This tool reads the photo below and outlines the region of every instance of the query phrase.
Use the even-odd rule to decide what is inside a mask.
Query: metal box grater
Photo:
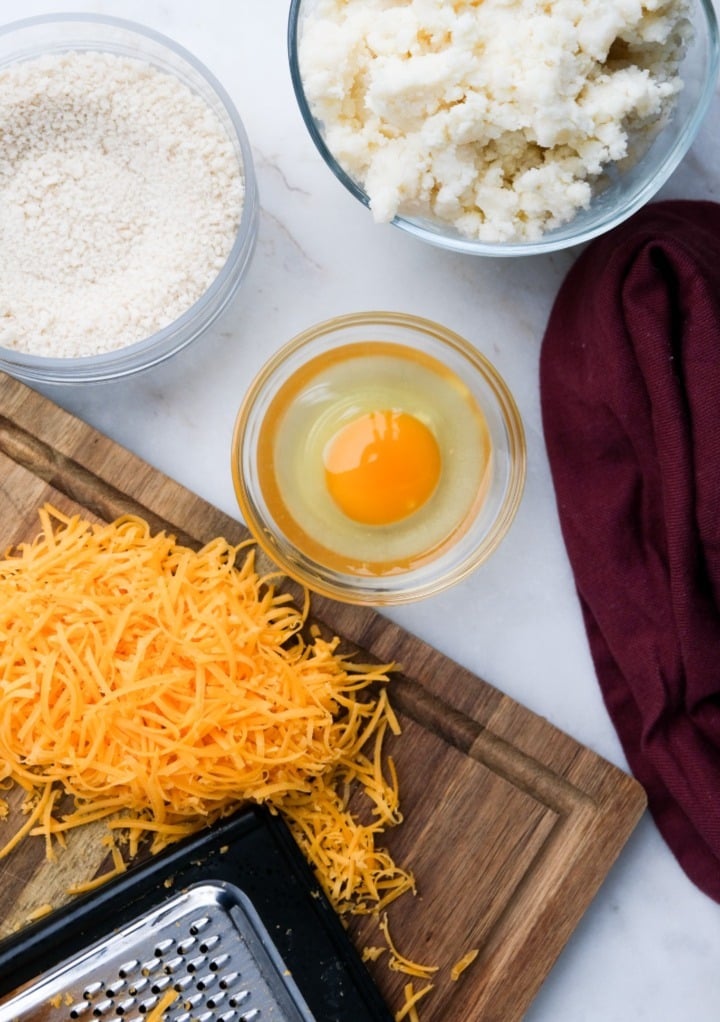
[[[313,1017],[251,903],[238,888],[226,883],[211,882],[195,886],[45,974],[0,1005],[0,1022],[20,1022],[42,1018],[43,1022],[120,1019],[126,1022],[147,1022],[148,1018],[177,1022],[313,1022]]]
[[[125,873],[0,941],[0,1022],[266,1022],[392,1022],[392,1015],[283,820],[261,806],[250,806],[132,867]]]

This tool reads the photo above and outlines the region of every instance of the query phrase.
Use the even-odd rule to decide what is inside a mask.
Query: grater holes
[[[64,1018],[48,1019],[44,1022],[267,1022],[275,1015],[265,1007],[265,976],[259,975],[251,951],[238,936],[235,917],[226,917],[204,906],[199,910],[196,903],[193,911],[180,918],[161,918],[161,926],[151,916],[135,947],[127,944],[105,963],[104,984],[90,983],[98,977],[87,973],[76,987],[76,998],[84,984],[91,999],[68,1016],[66,1006]],[[159,1018],[160,1004],[168,1005]],[[262,991],[261,1000],[256,999],[256,982],[258,994]],[[20,1019],[16,1022],[35,1022],[31,1019]]]
[[[128,979],[135,971],[139,966],[139,962],[136,958],[125,962],[118,967],[118,976],[122,979]]]
[[[216,934],[207,938],[200,943],[199,950],[204,955],[209,953],[220,941],[220,936]]]
[[[186,962],[186,968],[189,973],[195,973],[204,965],[205,961],[205,956],[197,956],[193,958]]]
[[[139,1013],[143,1016],[148,1014],[159,1003],[159,999],[157,996],[153,996],[142,1001],[138,1006]]]
[[[235,989],[241,972],[232,969],[232,955],[221,949],[222,934],[212,929],[199,938],[198,931],[209,927],[213,919],[208,915],[195,919],[190,929],[196,932],[184,937],[160,939],[150,946],[152,953],[144,961],[139,958],[129,959],[119,966],[115,977],[104,986],[102,982],[89,983],[84,991],[85,1003],[75,1005],[70,1015],[71,1022],[82,1022],[82,1017],[87,1016],[86,1022],[116,1019],[125,1022],[144,1022],[157,1006],[162,995],[169,989],[175,990],[180,998],[176,1006],[180,1013],[173,1016],[173,1022],[221,1022],[217,1008],[221,1009],[223,1022],[243,1022],[240,1012],[250,996],[250,989]],[[246,1016],[248,1020],[256,1018],[256,1009]]]
[[[148,977],[144,975],[140,975],[128,988],[128,993],[135,996],[142,992],[149,983]]]
[[[183,963],[184,959],[182,955],[178,955],[173,958],[166,961],[163,966],[164,972],[168,975],[173,975]]]
[[[192,936],[196,936],[209,925],[211,920],[209,915],[196,918],[190,925],[189,931]]]
[[[149,977],[160,968],[162,963],[160,959],[156,958],[151,958],[141,964],[141,974],[145,977]]]
[[[151,993],[154,995],[158,995],[164,992],[171,984],[171,980],[169,976],[161,976],[151,985]]]
[[[226,991],[220,990],[208,997],[206,1002],[208,1009],[215,1010],[224,1001],[227,996]]]
[[[217,982],[217,976],[212,973],[197,977],[196,986],[197,990],[203,992],[215,983]]]
[[[212,972],[218,972],[230,959],[230,954],[223,954],[217,956],[210,961],[209,968]]]
[[[250,990],[244,989],[229,997],[228,1003],[229,1007],[233,1009],[239,1008],[247,1000],[250,995]]]

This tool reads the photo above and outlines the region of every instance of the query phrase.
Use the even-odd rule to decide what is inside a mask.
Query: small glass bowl
[[[270,358],[252,383],[239,410],[232,439],[231,468],[235,492],[244,521],[263,550],[289,576],[317,593],[348,603],[382,605],[407,603],[434,594],[458,582],[487,558],[506,535],[520,503],[526,472],[525,434],[515,401],[495,368],[473,345],[449,329],[428,320],[400,313],[378,311],[352,314],[327,320],[299,334]],[[292,494],[279,483],[275,469],[281,458],[276,422],[278,402],[301,381],[310,380],[313,389],[312,410],[306,424],[308,437],[326,428],[328,412],[322,404],[329,389],[328,376],[316,376],[316,365],[343,364],[348,345],[355,358],[349,378],[348,416],[356,415],[353,406],[364,386],[384,388],[382,400],[393,401],[395,386],[405,386],[405,370],[378,373],[378,363],[369,363],[375,349],[408,354],[409,358],[434,367],[453,381],[456,393],[443,414],[450,420],[460,415],[453,403],[479,409],[491,455],[481,485],[472,494],[466,515],[431,552],[407,563],[347,569],[324,541],[326,521],[318,511],[329,498],[317,488],[304,503],[302,514],[316,517],[310,530],[298,529]],[[313,462],[320,464],[319,445],[307,456],[309,448],[298,448],[302,477],[314,472]],[[351,542],[374,542],[372,524],[365,533],[358,532]],[[436,506],[428,505],[428,516],[436,515]],[[371,384],[356,383],[365,374]],[[459,458],[454,448],[447,458]]]
[[[464,237],[453,227],[428,218],[397,216],[391,221],[394,226],[430,244],[464,254],[497,257],[536,255],[582,244],[620,224],[653,198],[682,161],[693,142],[714,96],[720,63],[720,41],[717,18],[712,0],[688,0],[692,35],[679,69],[685,86],[676,98],[669,117],[648,148],[639,155],[625,161],[626,165],[609,166],[599,181],[589,208],[581,210],[568,222],[547,232],[535,241],[488,243]],[[315,145],[326,164],[348,191],[368,208],[371,202],[360,184],[337,161],[325,142],[322,123],[314,116],[304,90],[298,50],[303,18],[314,0],[291,0],[288,25],[288,52],[292,82],[302,118]]]
[[[61,14],[33,17],[14,22],[0,28],[0,70],[19,61],[71,51],[99,51],[142,60],[163,72],[173,75],[204,100],[219,119],[232,142],[244,181],[243,207],[235,238],[226,261],[205,293],[176,320],[149,337],[108,352],[83,357],[44,357],[0,346],[0,369],[29,383],[75,384],[116,379],[144,370],[168,358],[198,338],[222,312],[234,296],[248,270],[256,238],[259,203],[251,148],[242,122],[230,97],[209,70],[184,48],[153,30],[123,19],[89,14]]]

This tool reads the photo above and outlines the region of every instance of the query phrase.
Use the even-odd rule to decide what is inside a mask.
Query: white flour
[[[99,52],[74,52],[29,60],[0,71],[0,345],[39,355],[64,357],[91,355],[121,347],[151,335],[186,311],[212,283],[231,249],[242,209],[244,182],[231,141],[209,105],[179,81],[141,61]]]

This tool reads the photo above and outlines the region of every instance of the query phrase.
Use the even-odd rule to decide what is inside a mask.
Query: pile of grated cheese
[[[44,507],[39,536],[0,559],[0,782],[25,789],[27,819],[0,853],[6,856],[29,833],[44,837],[49,858],[69,830],[103,819],[133,857],[145,837],[155,851],[233,811],[246,800],[265,803],[286,815],[337,908],[366,910],[412,887],[412,878],[375,844],[384,829],[400,820],[396,777],[381,748],[386,730],[400,730],[386,694],[387,668],[352,664],[338,652],[338,639],[302,638],[305,614],[254,570],[254,551],[217,539],[195,552],[164,533],[153,535],[145,522],[131,515],[103,525]],[[348,790],[359,787],[371,800],[370,822],[359,823],[347,807]],[[73,808],[58,810],[69,795]]]
[[[231,545],[219,537],[196,552],[132,515],[97,524],[47,505],[39,511],[40,531],[33,541],[8,550],[0,560],[0,788],[24,791],[24,820],[19,827],[7,799],[0,799],[0,825],[15,829],[0,849],[1,860],[33,835],[45,840],[47,858],[53,859],[69,831],[105,820],[114,867],[110,872],[76,885],[69,893],[91,890],[122,871],[146,841],[154,853],[253,800],[283,815],[335,909],[341,914],[374,914],[385,945],[366,949],[366,961],[386,956],[388,968],[425,983],[418,989],[409,981],[395,1019],[417,1022],[417,1004],[432,991],[439,966],[418,963],[401,954],[391,936],[385,907],[416,886],[412,873],[398,865],[380,842],[385,830],[402,822],[396,770],[384,747],[387,734],[401,731],[386,692],[391,665],[356,664],[340,653],[338,638],[324,639],[315,628],[306,639],[307,604],[301,609],[256,571],[252,544]],[[476,954],[474,950],[450,970],[455,981]],[[53,909],[48,903],[35,911],[36,919]]]

